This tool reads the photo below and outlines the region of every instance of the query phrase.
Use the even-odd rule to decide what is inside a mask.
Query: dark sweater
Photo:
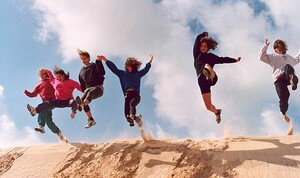
[[[104,69],[102,62],[98,60],[96,60],[95,64],[94,62],[90,63],[91,64],[87,66],[83,66],[79,74],[79,80],[81,87],[82,91],[90,87],[93,87],[98,85],[102,85],[104,81],[105,70]]]
[[[194,66],[196,70],[197,75],[199,78],[200,74],[202,74],[205,64],[208,64],[213,68],[215,64],[229,63],[233,63],[237,62],[236,59],[228,57],[220,57],[212,53],[202,53],[200,52],[198,56],[194,61]]]

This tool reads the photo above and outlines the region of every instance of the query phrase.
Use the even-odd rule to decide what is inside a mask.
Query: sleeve
[[[96,63],[98,70],[99,68],[100,74],[104,76],[105,75],[105,71],[102,61],[98,60],[96,60]]]
[[[82,91],[85,91],[86,88],[84,80],[80,77],[80,75],[81,71],[78,76],[79,82],[80,82],[80,86]]]
[[[269,66],[274,66],[274,64],[273,59],[272,61],[270,55],[267,54],[267,52],[268,46],[266,45],[264,45],[261,49],[259,53],[259,57],[261,61],[265,63],[271,65]]]
[[[111,61],[107,60],[106,64],[109,69],[115,74],[119,77],[121,76],[121,70],[118,69],[115,64]]]
[[[298,64],[300,61],[300,48],[296,56],[295,57],[295,58],[294,63],[295,61],[294,65]]]
[[[53,84],[55,80],[54,76],[52,72],[47,70],[47,74],[49,78],[51,84]]]
[[[151,64],[149,63],[147,63],[145,67],[138,72],[141,77],[142,77],[149,72],[150,68],[151,68]]]
[[[25,89],[25,93],[24,91],[25,95],[32,98],[37,96],[38,94],[38,85],[34,90],[33,92],[30,92],[26,90]]]
[[[83,90],[81,88],[80,84],[78,82],[71,79],[69,79],[71,82],[72,87],[76,89],[81,92],[83,92]]]
[[[234,58],[228,57],[220,57],[216,55],[212,54],[210,54],[214,57],[212,57],[213,61],[213,63],[217,64],[230,63],[234,63],[238,61]]]
[[[207,32],[204,32],[200,34],[196,37],[193,49],[193,55],[194,59],[196,59],[200,52],[200,45],[201,39],[205,37],[206,35],[207,37]]]

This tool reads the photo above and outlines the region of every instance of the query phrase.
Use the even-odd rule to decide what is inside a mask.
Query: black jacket
[[[87,66],[83,66],[79,74],[79,80],[81,87],[82,91],[85,91],[85,89],[99,85],[102,85],[104,81],[105,77],[104,79],[105,71],[102,62],[98,60],[96,60],[95,64],[94,62],[90,63],[91,64]]]

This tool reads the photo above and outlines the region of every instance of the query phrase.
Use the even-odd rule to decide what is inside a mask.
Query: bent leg
[[[212,81],[215,77],[215,75],[216,75],[214,70],[213,69],[209,64],[205,64],[204,68],[208,69],[210,73],[210,78]]]

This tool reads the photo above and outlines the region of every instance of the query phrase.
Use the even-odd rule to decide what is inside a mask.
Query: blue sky
[[[87,0],[84,5],[78,0],[55,2],[43,0],[12,0],[0,2],[2,9],[0,13],[0,51],[1,55],[0,78],[0,147],[57,142],[57,137],[46,128],[46,133],[42,135],[34,132],[33,128],[37,126],[36,117],[31,117],[26,108],[27,102],[35,106],[41,102],[40,97],[28,98],[22,93],[26,89],[31,91],[40,82],[36,72],[43,67],[53,69],[55,65],[69,71],[71,78],[77,80],[80,69],[82,65],[76,52],[77,48],[89,51],[93,60],[97,54],[103,54],[121,69],[127,56],[137,56],[144,64],[148,62],[150,53],[154,54],[154,61],[151,70],[142,80],[141,91],[142,100],[138,107],[138,112],[143,114],[146,129],[151,130],[156,138],[187,138],[196,139],[243,135],[284,135],[287,127],[280,117],[277,98],[271,77],[272,69],[258,60],[258,53],[266,37],[272,42],[279,37],[287,41],[290,55],[295,56],[300,48],[298,1],[292,0],[288,3],[274,0],[256,1],[239,0],[213,1],[198,0],[176,1],[169,0],[157,1],[144,0],[140,1],[101,1]],[[85,113],[78,113],[74,121],[69,118],[70,108],[54,109],[53,114],[54,121],[71,142],[100,142],[118,139],[140,138],[138,129],[129,127],[123,116],[123,107],[124,101],[118,78],[105,67],[106,72],[103,97],[92,102],[90,106],[97,124],[90,129],[83,129],[86,122]],[[242,57],[241,63],[215,66],[220,80],[212,90],[213,102],[216,106],[223,109],[222,123],[217,125],[212,114],[206,110],[201,97],[193,64],[192,49],[195,36],[204,30],[218,40],[219,46],[214,53],[220,56]],[[289,115],[293,118],[297,134],[300,127],[299,116],[299,91],[291,91]],[[81,95],[76,90],[74,96]],[[274,52],[271,48],[267,52]],[[299,71],[298,65],[295,71]]]

